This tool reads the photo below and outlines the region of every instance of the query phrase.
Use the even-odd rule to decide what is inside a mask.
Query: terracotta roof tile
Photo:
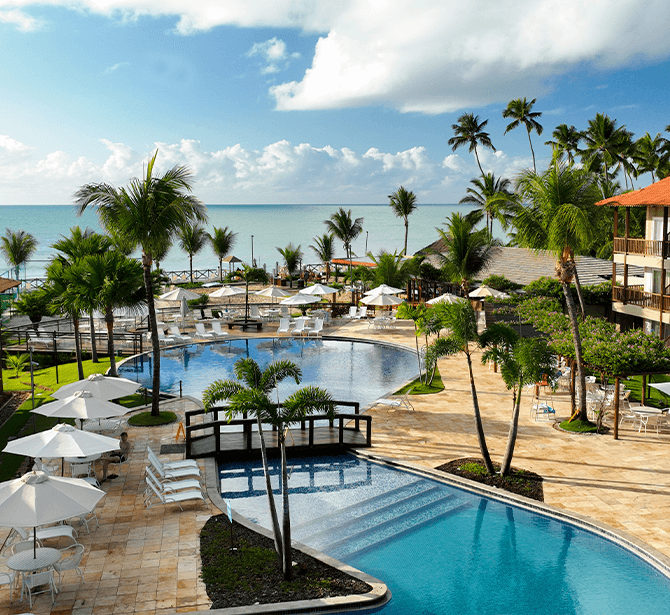
[[[612,197],[598,202],[596,205],[621,206],[631,207],[632,206],[645,206],[650,205],[670,207],[670,176],[641,189]]]

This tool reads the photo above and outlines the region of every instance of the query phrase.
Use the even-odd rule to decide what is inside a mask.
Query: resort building
[[[670,333],[670,291],[669,287],[670,251],[668,216],[670,205],[670,177],[642,189],[620,195],[601,201],[597,205],[614,207],[614,225],[612,275],[613,280],[612,309],[621,328],[643,327],[645,332],[657,334],[663,339]],[[631,208],[646,207],[646,222],[644,226],[644,237],[631,237]],[[622,221],[619,208],[624,208],[625,213]],[[640,276],[633,267],[643,268]]]

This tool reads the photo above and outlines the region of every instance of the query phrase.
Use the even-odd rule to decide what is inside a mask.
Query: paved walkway
[[[86,583],[80,584],[75,572],[68,572],[53,608],[48,595],[38,596],[31,613],[67,615],[148,614],[165,615],[211,608],[199,575],[198,538],[200,529],[211,515],[220,513],[210,504],[186,503],[182,513],[176,505],[158,506],[146,511],[143,505],[143,476],[147,444],[157,451],[162,444],[175,442],[176,425],[161,428],[132,428],[128,430],[133,446],[131,461],[119,478],[102,483],[107,495],[98,507],[100,526],[89,534],[82,528],[79,540],[87,547],[81,567]],[[670,509],[668,457],[669,435],[641,434],[623,428],[619,442],[608,436],[575,436],[556,431],[548,422],[536,422],[529,417],[529,397],[523,398],[520,426],[513,465],[544,475],[546,502],[593,518],[629,532],[670,557],[670,533],[667,528]],[[441,394],[412,398],[416,413],[379,406],[373,409],[373,453],[433,468],[454,458],[480,456],[472,418],[472,406],[465,359],[459,356],[441,360],[439,366],[447,388]],[[502,458],[513,400],[498,375],[475,359],[475,377],[489,449],[495,461]],[[330,329],[326,332],[349,337],[378,338],[414,347],[414,333],[412,323],[403,323],[396,331],[376,332],[363,322]],[[7,586],[0,586],[0,615],[27,612],[28,603],[10,602]],[[557,395],[553,402],[559,418],[568,414],[568,401]],[[186,400],[175,402],[179,413],[194,404]]]

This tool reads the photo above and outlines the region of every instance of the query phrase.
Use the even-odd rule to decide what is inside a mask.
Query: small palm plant
[[[15,374],[13,378],[18,378],[20,373],[30,364],[30,356],[26,353],[13,355],[8,354],[5,359],[6,364],[8,369],[13,370]]]

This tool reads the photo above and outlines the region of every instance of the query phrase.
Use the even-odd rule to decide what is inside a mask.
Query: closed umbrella
[[[128,408],[110,402],[96,397],[90,391],[75,391],[74,395],[45,404],[34,410],[34,412],[40,414],[57,418],[94,419],[101,419],[122,416],[128,412]]]
[[[375,295],[382,294],[391,295],[401,293],[405,291],[385,284],[379,286],[366,292],[365,295]]]
[[[183,320],[187,317],[189,310],[186,298],[182,298],[181,300],[180,307],[180,315]]]
[[[367,305],[384,306],[392,306],[397,305],[404,302],[404,300],[389,294],[380,294],[364,297],[360,302]]]
[[[50,395],[57,399],[64,399],[72,395],[78,391],[89,391],[95,398],[106,400],[116,399],[124,396],[133,394],[141,386],[137,383],[125,378],[104,376],[103,374],[92,374],[87,378],[64,386]]]
[[[191,300],[198,299],[200,295],[189,290],[181,288],[178,288],[167,292],[159,296],[159,300],[170,301],[182,301],[182,299]]]

